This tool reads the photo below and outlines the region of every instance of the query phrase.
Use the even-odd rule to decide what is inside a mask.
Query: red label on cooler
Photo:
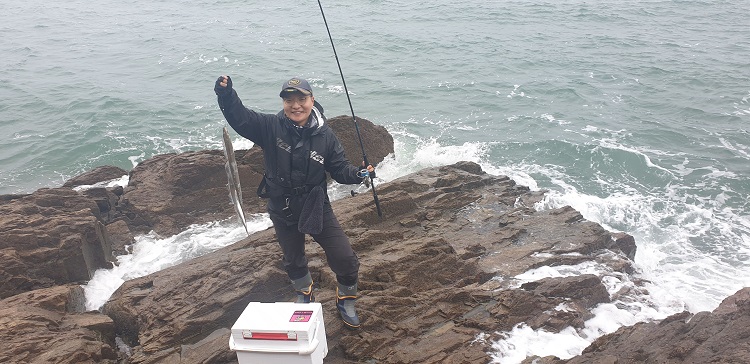
[[[313,314],[313,311],[295,311],[291,317],[289,321],[290,322],[309,322]]]

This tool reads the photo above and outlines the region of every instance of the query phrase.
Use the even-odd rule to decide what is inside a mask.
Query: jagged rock
[[[135,243],[135,239],[128,226],[122,219],[106,225],[106,227],[110,237],[111,250],[115,256],[130,254],[132,251],[127,249],[129,246]]]
[[[83,313],[79,311],[83,306],[83,289],[78,285],[64,285],[22,293],[0,301],[0,353],[0,363],[68,363],[72,364],[85,363],[116,363],[118,356],[114,347],[115,338],[113,321],[107,316],[99,313]]]
[[[93,185],[97,183],[104,182],[120,178],[128,174],[127,170],[114,166],[99,166],[90,171],[83,173],[68,180],[61,186],[70,188],[80,186],[89,185]]]
[[[134,232],[144,233],[153,229],[156,233],[164,235],[174,235],[192,224],[223,219],[231,215],[233,207],[230,203],[227,187],[227,178],[224,168],[224,156],[221,150],[206,151],[159,155],[142,162],[130,172],[129,182],[120,205],[131,214],[126,221]],[[252,173],[248,167],[239,164],[239,170],[242,177],[245,206],[250,212],[259,210],[258,203],[250,203],[252,195],[248,186],[259,179],[258,173]],[[238,165],[241,156],[238,150]]]
[[[210,338],[215,331],[228,330],[250,301],[282,301],[289,298],[288,279],[280,264],[281,254],[273,245],[272,231],[268,230],[252,236],[242,250],[247,256],[235,254],[237,246],[233,245],[176,266],[174,270],[168,268],[157,275],[151,275],[125,282],[102,310],[114,320],[119,335],[129,344],[137,347],[132,358],[133,363],[157,362],[173,355],[180,357],[183,344],[195,345]],[[228,336],[222,336],[221,346],[214,346],[207,355],[222,359],[216,362],[231,361],[234,354],[225,350],[215,350],[214,347],[226,347]],[[155,311],[150,313],[142,312],[146,309]]]
[[[593,342],[581,355],[561,363],[577,364],[588,363],[601,363],[603,358],[618,358],[613,363],[746,363],[750,362],[750,303],[750,288],[744,288],[723,301],[721,305],[712,312],[700,312],[694,315],[687,312],[675,314],[659,322],[639,323],[630,327],[624,327],[613,333],[602,337]]]
[[[334,307],[335,277],[325,262],[325,256],[318,246],[310,243],[308,250],[318,300],[323,303],[330,350],[326,362],[331,364],[356,362],[413,363],[488,362],[487,346],[474,339],[481,333],[510,330],[517,323],[530,322],[564,303],[570,308],[569,313],[548,314],[551,323],[536,323],[550,330],[582,325],[587,307],[609,299],[597,276],[546,280],[528,289],[497,289],[496,275],[508,278],[544,264],[561,264],[555,257],[563,253],[574,253],[575,262],[596,261],[613,240],[610,233],[595,224],[582,220],[579,213],[570,208],[537,212],[517,201],[537,201],[541,196],[505,177],[490,176],[474,163],[463,162],[454,165],[424,170],[380,186],[379,192],[384,218],[377,217],[370,194],[362,194],[332,203],[360,258],[360,288],[363,296],[357,301],[364,328],[355,333],[342,327]],[[280,265],[281,254],[271,228],[211,254],[123,284],[102,310],[114,319],[119,334],[135,347],[132,363],[187,362],[182,344],[205,348],[200,357],[192,350],[192,357],[219,363],[234,361],[234,355],[217,336],[225,335],[248,301],[291,301],[294,295]]]
[[[383,126],[377,125],[366,119],[357,116],[356,119],[364,147],[368,157],[368,161],[372,164],[376,164],[380,162],[388,155],[394,153],[394,145],[393,138]],[[356,129],[351,117],[346,115],[341,115],[328,119],[328,124],[333,130],[343,147],[347,158],[355,165],[359,165],[362,161],[362,148],[359,143],[359,139],[357,135]]]
[[[94,200],[98,208],[97,217],[106,225],[118,220],[126,219],[125,211],[122,210],[120,206],[120,200],[124,192],[124,190],[122,186],[104,188],[100,187],[87,189],[79,192],[81,194]]]
[[[591,308],[600,303],[610,302],[609,294],[600,279],[594,275],[587,274],[579,276],[556,278],[544,278],[540,280],[522,285],[521,288],[529,290],[546,297],[561,297],[573,299],[578,299],[587,309]]]
[[[613,234],[614,243],[612,248],[619,250],[630,260],[634,260],[637,248],[636,246],[635,239],[631,235],[621,232]]]
[[[90,279],[96,269],[111,267],[112,255],[106,228],[95,216],[99,211],[95,202],[67,188],[41,189],[32,194],[0,202],[0,275],[0,298],[5,298],[27,291],[74,282],[84,282]]]
[[[747,287],[740,290],[733,295],[723,300],[721,304],[712,312],[715,314],[732,314],[741,311],[748,312],[750,309],[750,287]]]

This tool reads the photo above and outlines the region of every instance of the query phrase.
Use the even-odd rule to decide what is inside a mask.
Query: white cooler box
[[[250,302],[232,327],[229,342],[230,349],[236,351],[239,364],[273,363],[278,364],[321,364],[328,351],[326,336],[321,303],[300,304],[291,302],[264,303],[258,302]]]

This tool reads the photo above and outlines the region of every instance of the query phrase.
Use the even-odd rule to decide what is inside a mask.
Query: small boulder
[[[98,183],[114,180],[122,177],[128,174],[127,170],[114,166],[108,166],[100,166],[67,180],[62,187],[66,187],[71,188],[81,186],[94,185]]]

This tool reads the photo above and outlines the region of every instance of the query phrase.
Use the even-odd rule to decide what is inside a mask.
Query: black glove
[[[232,94],[232,81],[230,77],[229,76],[220,76],[217,80],[215,84],[214,90],[217,96],[221,97]],[[224,79],[224,77],[226,77],[227,81],[227,83],[226,87],[222,86],[221,83]]]
[[[376,178],[376,174],[374,169],[372,172],[369,172],[369,177],[372,179]]]

